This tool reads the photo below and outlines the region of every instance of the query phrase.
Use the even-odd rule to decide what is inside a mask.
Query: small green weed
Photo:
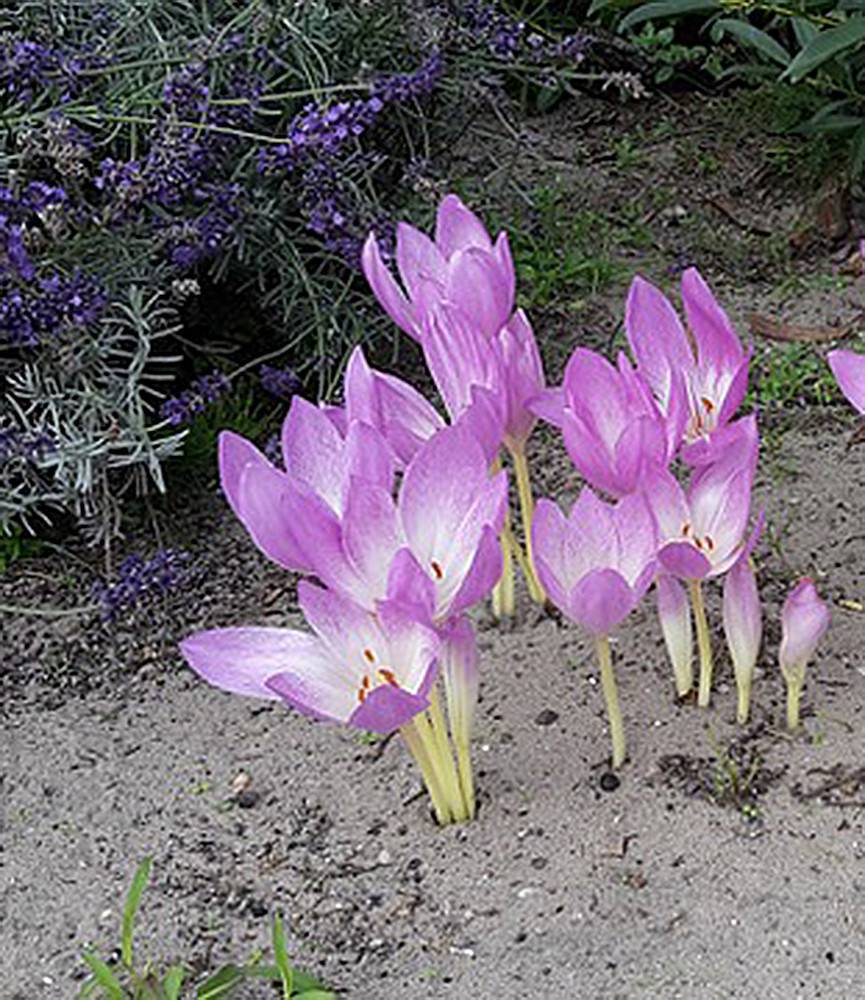
[[[759,796],[765,792],[772,775],[764,769],[762,756],[754,746],[740,742],[734,742],[729,747],[720,745],[713,737],[709,739],[715,754],[711,769],[711,798],[717,805],[731,807],[738,811],[746,820],[753,822],[760,818]]]
[[[555,187],[545,187],[535,191],[531,208],[510,227],[512,248],[521,283],[520,305],[528,308],[548,305],[552,302],[567,303],[598,292],[617,282],[627,280],[631,270],[617,260],[617,249],[623,245],[644,248],[650,245],[650,237],[644,226],[623,216],[619,223],[592,211],[572,209],[569,205],[567,192]]]
[[[34,557],[41,554],[43,547],[40,541],[25,534],[21,527],[17,525],[10,525],[8,534],[0,535],[0,573],[4,572],[15,562],[20,559]]]
[[[705,69],[716,76],[720,68],[717,58],[704,45],[686,45],[675,42],[675,31],[673,27],[656,28],[652,22],[648,22],[632,40],[644,53],[653,67],[653,79],[656,84],[662,84],[687,71]]]
[[[810,344],[791,344],[782,346],[774,345],[765,347],[757,352],[752,363],[752,382],[746,402],[761,409],[779,412],[794,408],[800,409],[807,404],[828,405],[841,401],[835,380],[822,352]]]
[[[630,134],[625,134],[611,146],[615,155],[615,165],[619,170],[626,171],[636,168],[645,161],[645,154]]]
[[[161,977],[152,967],[148,960],[140,971],[134,959],[133,944],[134,919],[150,874],[152,859],[146,857],[138,866],[126,900],[122,920],[120,961],[112,963],[105,962],[89,951],[84,951],[84,960],[92,972],[78,994],[79,1000],[94,998],[101,1000],[180,1000],[182,995],[199,1000],[228,1000],[242,983],[256,978],[281,983],[283,1000],[335,1000],[335,995],[325,989],[317,980],[292,968],[289,962],[280,916],[276,913],[273,923],[274,965],[263,964],[257,954],[243,966],[227,964],[191,991],[182,994],[187,971],[182,964],[172,965]]]
[[[277,427],[276,408],[269,407],[253,390],[252,386],[248,384],[239,386],[231,392],[209,406],[193,420],[183,444],[182,461],[168,467],[168,477],[179,470],[185,481],[193,480],[208,485],[216,478],[217,439],[222,430],[231,430],[254,441],[259,441],[266,436],[268,429]],[[278,412],[283,414],[288,407],[280,404]]]

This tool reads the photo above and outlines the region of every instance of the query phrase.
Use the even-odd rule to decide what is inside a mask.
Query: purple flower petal
[[[418,335],[412,306],[381,257],[380,251],[374,234],[370,233],[364,245],[361,258],[362,269],[379,303],[397,326],[417,340]]]
[[[608,568],[593,570],[577,582],[569,594],[567,605],[563,610],[575,621],[594,635],[607,635],[633,610],[636,600],[631,588],[618,571]]]
[[[828,362],[842,392],[854,407],[861,413],[865,414],[865,355],[855,353],[848,350],[833,350],[827,356]]]
[[[380,685],[371,691],[366,697],[363,703],[358,706],[347,721],[353,727],[385,735],[395,731],[429,706],[428,698],[388,685]]]
[[[489,253],[493,251],[493,246],[485,227],[475,213],[468,209],[458,196],[449,193],[441,202],[437,212],[435,232],[435,243],[445,258],[449,258],[458,251],[471,247],[476,247]]]
[[[295,395],[283,424],[282,433],[282,446],[286,471],[291,477],[309,485],[337,514],[341,510],[343,494],[344,458],[344,441],[331,420],[319,408],[300,397]]]
[[[712,565],[703,553],[693,544],[689,542],[669,542],[661,547],[658,553],[658,560],[666,571],[684,579],[693,580],[706,578],[712,570]]]
[[[181,650],[189,665],[207,682],[231,693],[273,700],[277,696],[265,685],[268,679],[293,664],[312,663],[321,669],[326,659],[320,642],[313,635],[289,629],[245,627],[216,629],[195,633],[180,643]]]

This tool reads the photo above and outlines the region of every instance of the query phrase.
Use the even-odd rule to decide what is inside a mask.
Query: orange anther
[[[385,682],[395,687],[400,687],[393,671],[387,668],[380,668],[377,672],[380,678]]]

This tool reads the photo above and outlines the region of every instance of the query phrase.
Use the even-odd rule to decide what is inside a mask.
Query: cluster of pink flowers
[[[712,650],[701,587],[706,579],[724,577],[724,627],[739,688],[739,718],[744,722],[763,628],[751,556],[763,518],[751,519],[751,495],[760,444],[754,416],[735,417],[747,389],[749,355],[696,269],[685,271],[681,287],[687,327],[658,288],[636,277],[627,299],[626,330],[635,364],[622,352],[615,363],[581,347],[570,357],[561,387],[548,388],[529,318],[515,306],[515,275],[505,232],[493,241],[478,218],[453,194],[439,206],[434,239],[404,223],[397,230],[395,279],[371,234],[363,251],[363,267],[374,293],[393,321],[418,342],[447,412],[446,420],[423,395],[397,377],[372,369],[357,347],[346,369],[342,405],[315,405],[294,397],[282,431],[283,471],[243,437],[223,432],[219,453],[222,487],[232,508],[264,555],[303,577],[297,597],[312,631],[242,627],[198,632],[181,645],[189,664],[210,683],[232,692],[282,701],[304,714],[381,733],[400,731],[422,772],[441,823],[470,819],[476,806],[468,746],[478,689],[478,655],[469,609],[492,594],[497,614],[513,611],[512,559],[521,566],[534,599],[551,601],[595,638],[609,713],[615,766],[625,759],[625,744],[607,638],[653,586],[679,696],[692,689],[692,613],[700,652],[699,704],[708,704],[712,678]],[[560,427],[567,451],[586,484],[568,516],[546,498],[533,507],[526,444],[539,418]],[[809,580],[800,582],[785,605],[780,659],[788,684],[801,689],[805,666],[828,623],[828,610]],[[860,408],[865,408],[863,359],[838,351],[832,362],[842,387]],[[511,525],[504,455],[509,455],[521,504],[524,545]]]

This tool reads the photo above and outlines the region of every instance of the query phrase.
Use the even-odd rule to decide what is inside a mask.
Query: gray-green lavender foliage
[[[47,519],[70,515],[94,542],[106,544],[118,533],[127,499],[165,488],[164,462],[183,453],[185,427],[210,403],[259,371],[270,388],[301,384],[320,397],[332,391],[349,348],[361,340],[385,342],[396,333],[372,303],[357,268],[363,237],[373,228],[387,252],[396,218],[439,193],[421,182],[430,159],[515,73],[549,98],[579,84],[615,83],[627,92],[637,85],[627,73],[586,71],[593,40],[581,33],[559,38],[530,26],[498,5],[470,0],[305,0],[105,0],[97,5],[71,0],[25,0],[0,12],[0,526],[37,530]]]

